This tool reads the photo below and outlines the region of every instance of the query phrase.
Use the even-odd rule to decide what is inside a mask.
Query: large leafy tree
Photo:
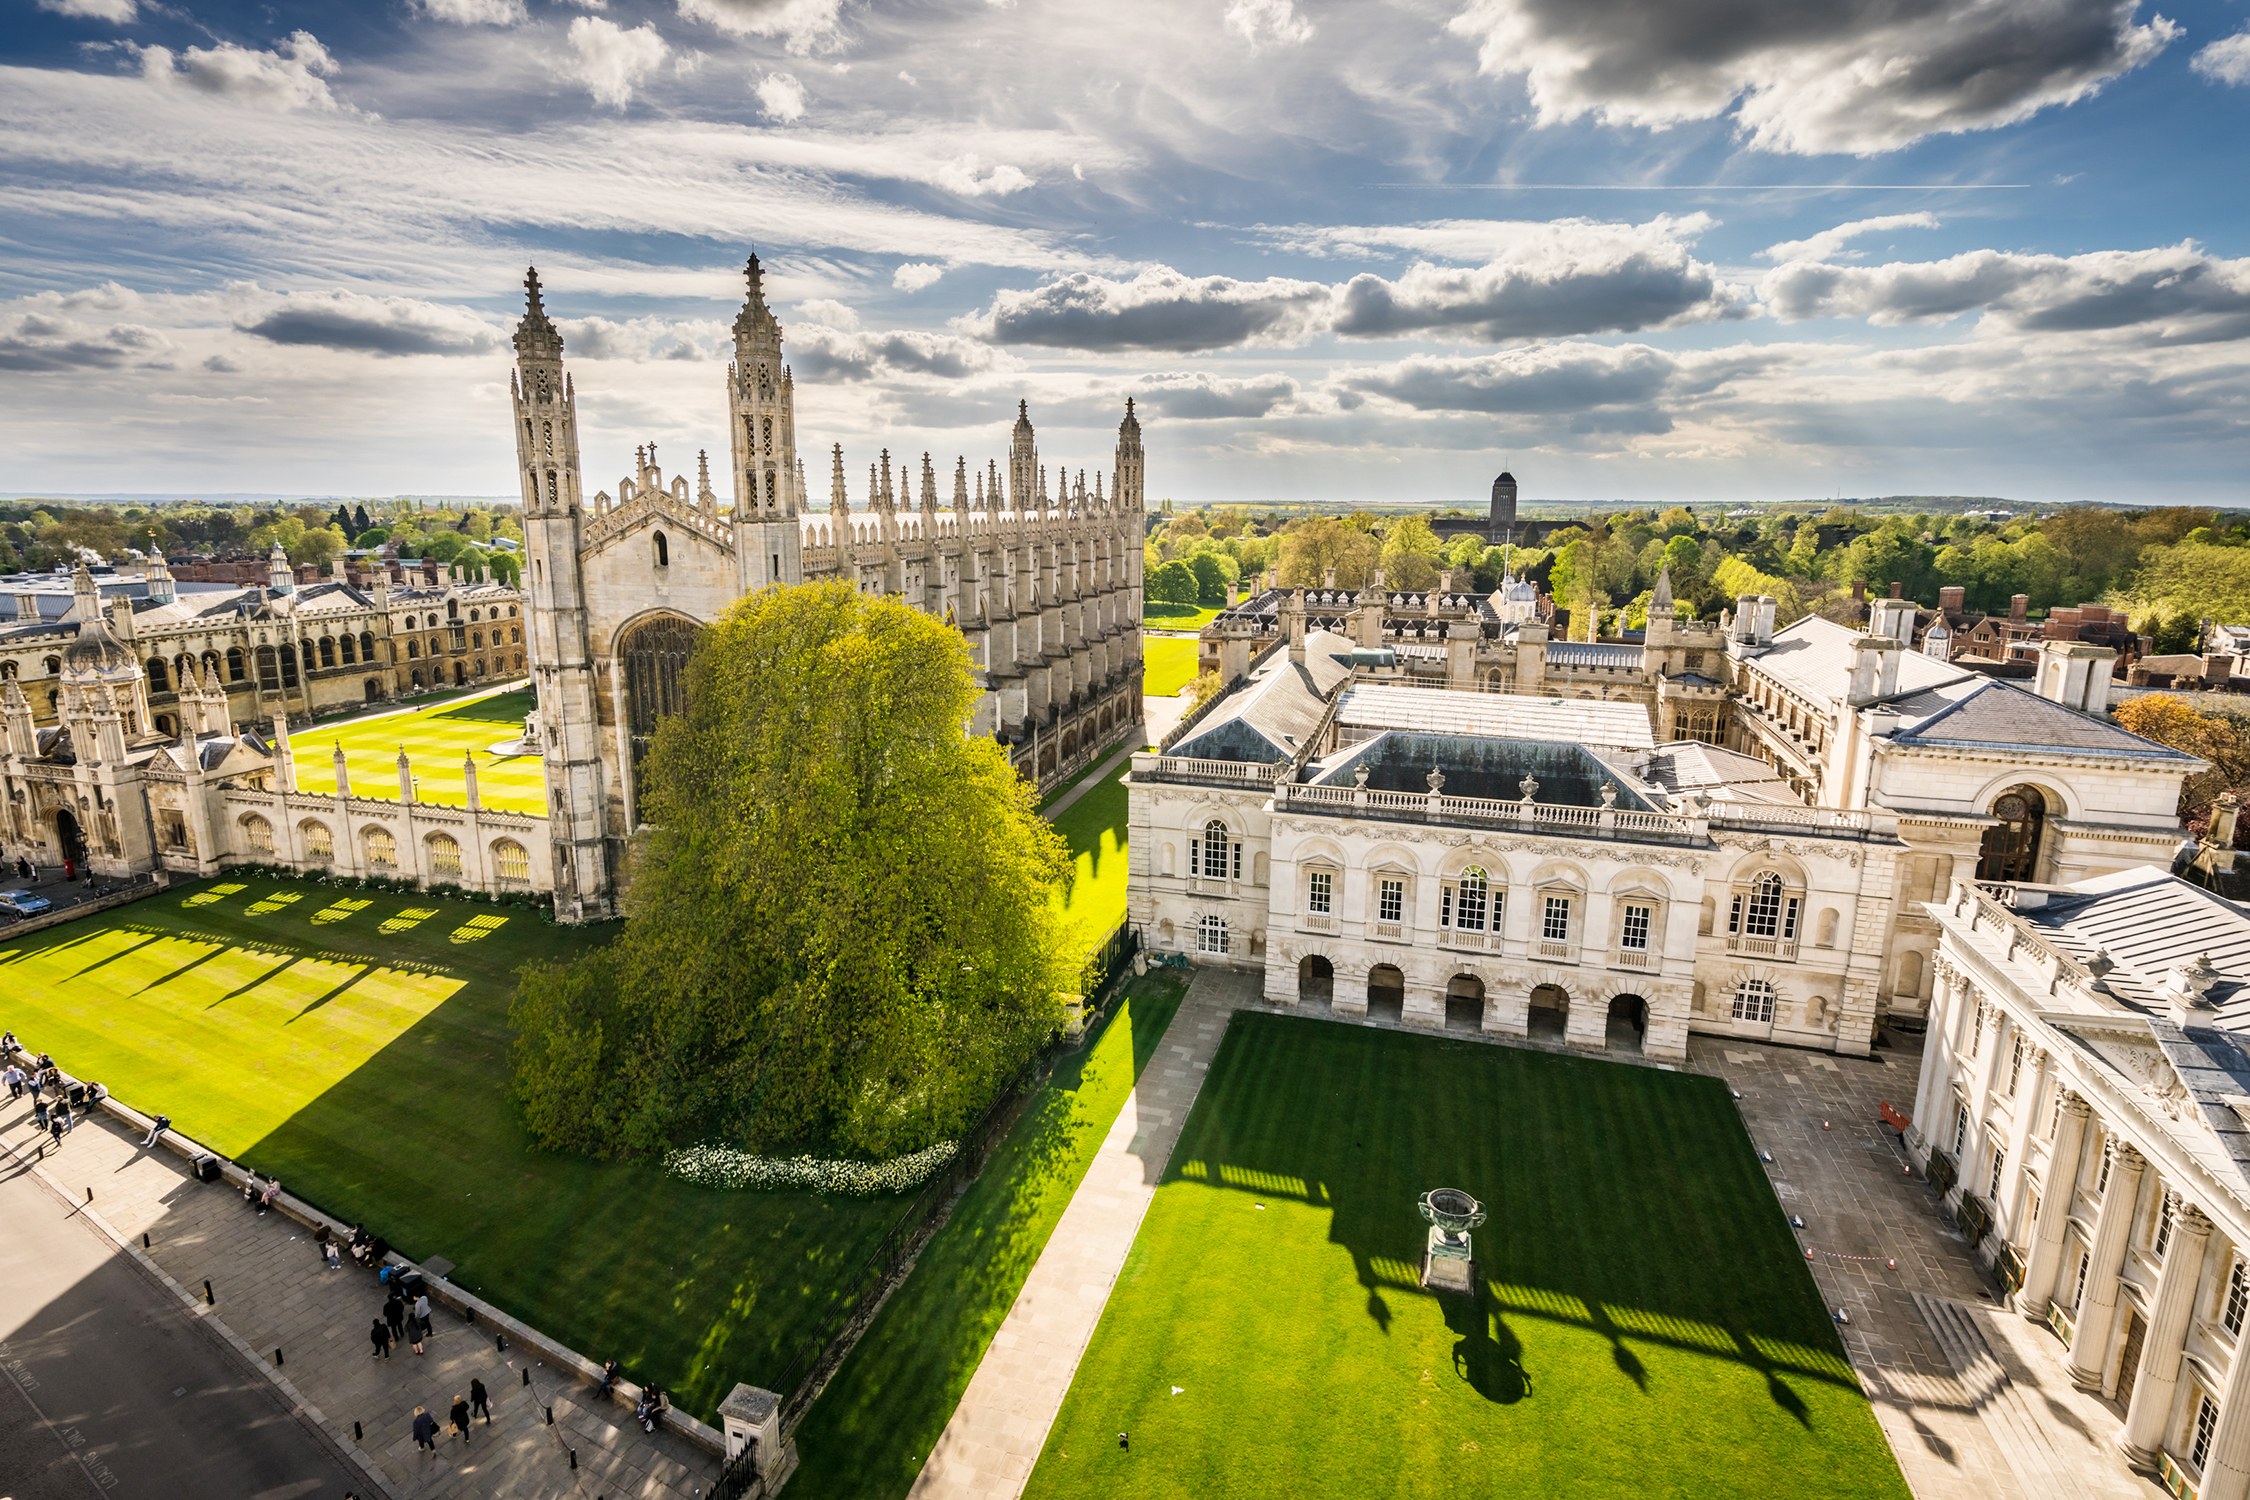
[[[1058,995],[1072,980],[1051,897],[1070,869],[1065,849],[995,743],[963,733],[976,697],[962,639],[946,624],[834,583],[766,591],[743,601],[706,631],[688,669],[688,712],[662,723],[646,767],[645,832],[634,849],[625,928],[619,940],[574,962],[527,967],[516,1000],[518,1094],[534,1134],[546,1145],[620,1156],[704,1141],[890,1156],[947,1138],[968,1123],[1033,1054],[1060,1018]]]

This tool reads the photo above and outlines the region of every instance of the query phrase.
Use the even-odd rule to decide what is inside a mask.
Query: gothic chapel
[[[740,598],[772,585],[840,579],[952,621],[962,631],[982,694],[970,728],[1003,744],[1022,775],[1055,780],[1134,731],[1141,717],[1140,604],[1145,465],[1139,426],[1128,399],[1109,483],[1041,465],[1026,407],[1019,403],[1004,483],[996,461],[977,474],[957,458],[949,506],[940,509],[937,477],[925,453],[918,478],[886,452],[870,467],[865,503],[852,508],[840,445],[832,449],[831,495],[825,512],[812,510],[796,445],[792,377],[753,255],[727,378],[731,501],[713,491],[708,453],[699,453],[696,478],[664,476],[650,443],[613,492],[583,493],[573,382],[562,366],[563,339],[543,308],[537,272],[529,273],[512,383],[523,500],[532,668],[540,705],[557,919],[588,920],[612,915],[625,842],[638,825],[636,773],[661,717],[684,708],[684,669],[700,628]]]

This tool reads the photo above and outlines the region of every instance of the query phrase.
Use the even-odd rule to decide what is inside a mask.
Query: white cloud
[[[416,6],[433,19],[460,25],[481,25],[504,26],[520,24],[529,18],[522,0],[415,0]]]
[[[75,293],[41,293],[0,305],[0,370],[42,373],[160,364],[176,347],[161,331],[138,322],[94,322],[77,315],[87,313],[107,313],[140,308],[138,295],[112,282],[103,286]]]
[[[793,123],[806,113],[806,93],[799,80],[789,73],[768,73],[756,85],[754,90],[763,114],[784,124]]]
[[[1302,45],[1311,39],[1315,31],[1314,23],[1295,14],[1293,0],[1238,0],[1225,11],[1226,29],[1246,40],[1254,53],[1268,42],[1283,45]]]
[[[122,25],[134,19],[137,11],[137,0],[37,0],[38,8],[51,13],[76,18],[100,20]]]
[[[1277,278],[1251,282],[1220,276],[1193,278],[1165,266],[1155,266],[1124,282],[1082,272],[1027,291],[1002,290],[987,310],[960,321],[961,327],[995,343],[1086,349],[1141,348],[1188,352],[1257,343],[1278,344],[1296,342],[1325,322],[1330,289],[1321,283]]]
[[[861,331],[813,324],[799,326],[792,334],[788,358],[801,383],[828,381],[857,382],[879,378],[924,377],[952,380],[1018,367],[1016,359],[974,338],[919,331]]]
[[[936,283],[944,275],[944,267],[935,264],[916,262],[907,262],[898,266],[893,273],[893,287],[910,293],[916,292]]]
[[[986,164],[977,153],[969,151],[941,165],[934,177],[934,184],[964,197],[1003,196],[1032,186],[1032,179],[1017,167],[1007,164]]]
[[[1263,418],[1296,400],[1301,390],[1298,380],[1278,372],[1239,378],[1200,372],[1145,374],[1130,389],[1144,409],[1152,408],[1165,417],[1184,420],[1211,420],[1231,418]]]
[[[1780,242],[1757,253],[1762,257],[1780,262],[1803,260],[1824,261],[1834,258],[1850,240],[1869,234],[1901,228],[1939,228],[1941,222],[1929,212],[1889,215],[1848,222],[1801,240]]]
[[[798,310],[806,320],[814,324],[839,331],[853,331],[859,328],[859,316],[853,309],[833,299],[807,299],[797,304]]]
[[[896,75],[899,80],[911,86],[918,86],[918,82],[912,73],[902,69]]]
[[[191,47],[179,54],[160,46],[130,48],[138,53],[143,79],[162,88],[181,88],[262,108],[284,111],[338,109],[326,79],[339,71],[334,59],[310,32],[298,30],[277,44],[273,51],[260,51],[225,42],[209,48]]]
[[[701,21],[731,35],[780,37],[791,54],[803,55],[840,46],[842,37],[838,18],[842,0],[677,0],[678,12],[687,19]]]
[[[576,55],[575,74],[597,101],[620,109],[627,105],[639,83],[661,66],[670,49],[651,23],[627,31],[605,18],[583,16],[572,20],[567,36]]]
[[[1779,318],[1862,317],[1879,326],[1942,321],[1982,308],[1993,332],[2046,333],[2128,332],[2136,339],[2160,344],[2250,339],[2250,259],[2219,260],[2188,241],[2177,246],[2064,257],[1981,250],[1933,262],[1846,268],[1797,260],[1770,272],[1760,282],[1759,292]]]
[[[1545,415],[1585,424],[1580,430],[1664,432],[1671,420],[1656,404],[1681,368],[1675,356],[1645,345],[1608,346],[1561,342],[1466,358],[1417,355],[1394,363],[1344,370],[1331,381],[1340,392],[1379,397],[1416,410]]]
[[[382,356],[485,354],[500,347],[500,334],[484,319],[465,309],[399,296],[375,296],[339,290],[264,298],[252,287],[241,292],[255,304],[235,319],[237,330],[276,344],[314,346]]]
[[[702,358],[705,341],[719,342],[726,326],[715,320],[677,320],[648,316],[619,321],[596,316],[555,320],[564,340],[566,356],[571,359],[645,361],[650,359],[685,360]]]
[[[1657,128],[1734,113],[1750,145],[1774,152],[1871,154],[1899,149],[1929,135],[1989,129],[2021,121],[2045,107],[2073,103],[2156,56],[2180,31],[2162,16],[2134,25],[2138,0],[1983,0],[1976,4],[1843,5],[1827,0],[1776,0],[1755,7],[1732,0],[1471,0],[1449,29],[1478,43],[1481,70],[1495,76],[1523,74],[1540,124],[1562,123],[1591,114],[1607,124]]]
[[[2233,85],[2250,85],[2250,30],[2245,30],[2205,46],[2192,57],[2190,65],[2194,72],[2213,81]]]

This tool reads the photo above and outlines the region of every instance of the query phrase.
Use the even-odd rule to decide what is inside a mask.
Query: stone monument
[[[1423,1259],[1421,1283],[1426,1290],[1474,1295],[1475,1282],[1470,1230],[1484,1223],[1487,1215],[1481,1204],[1465,1191],[1444,1188],[1427,1191],[1417,1203],[1422,1216],[1430,1225]]]

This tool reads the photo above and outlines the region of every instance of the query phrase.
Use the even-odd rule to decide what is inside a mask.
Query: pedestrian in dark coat
[[[423,1407],[417,1406],[413,1422],[413,1435],[418,1446],[434,1454],[437,1425],[434,1419]]]
[[[383,1316],[389,1326],[392,1336],[396,1340],[403,1341],[404,1324],[406,1309],[403,1299],[394,1290],[383,1305]]]
[[[374,1350],[374,1357],[389,1358],[392,1339],[391,1331],[381,1318],[373,1320],[369,1336]]]
[[[480,1378],[473,1378],[470,1387],[470,1403],[472,1414],[482,1414],[487,1424],[492,1424],[487,1391]]]
[[[469,1438],[470,1410],[467,1400],[458,1393],[448,1413],[452,1430],[466,1444]]]

